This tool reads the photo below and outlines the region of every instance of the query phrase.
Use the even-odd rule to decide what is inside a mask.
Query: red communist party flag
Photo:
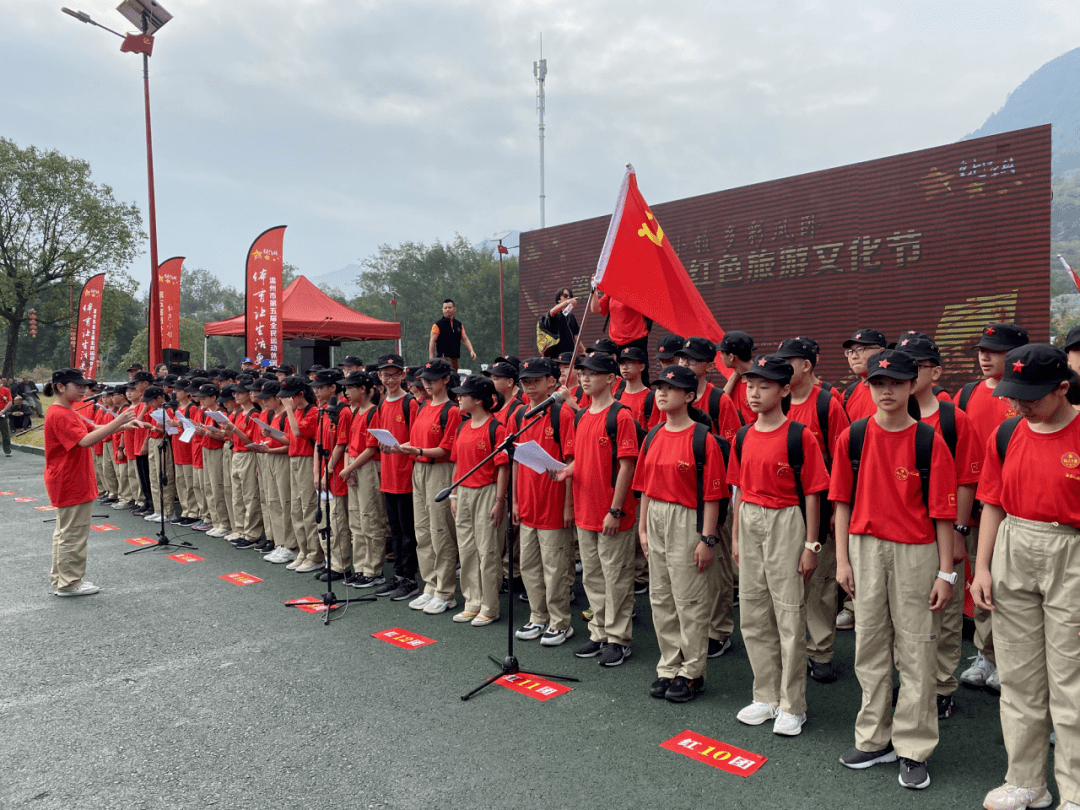
[[[1061,254],[1058,254],[1059,260],[1065,269],[1077,290],[1080,293],[1080,278],[1077,273],[1064,258]]]
[[[102,273],[92,277],[85,283],[80,296],[76,340],[73,357],[73,367],[79,368],[87,378],[94,379],[97,371],[104,281],[106,275]]]
[[[278,226],[265,231],[256,238],[249,251],[247,258],[245,293],[245,316],[246,356],[251,358],[257,368],[263,359],[269,359],[272,365],[278,365],[282,362],[283,350],[281,301],[283,258],[282,253],[284,229],[288,226]]]
[[[157,286],[161,324],[161,349],[180,349],[179,318],[181,272],[185,257],[175,257],[167,260],[159,265]],[[160,352],[152,355],[151,360],[155,364],[161,360]]]
[[[125,52],[142,53],[148,56],[152,55],[153,45],[153,36],[145,34],[139,33],[128,35],[124,38],[120,48],[121,52]]]
[[[719,343],[724,333],[685,270],[664,232],[639,192],[633,167],[627,164],[627,169],[594,278],[595,286],[603,292],[679,335],[703,336]]]

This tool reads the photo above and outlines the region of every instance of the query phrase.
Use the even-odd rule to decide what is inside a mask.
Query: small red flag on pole
[[[143,53],[148,56],[152,55],[154,38],[150,35],[139,33],[128,35],[124,38],[120,48],[121,52]]]
[[[1068,263],[1061,254],[1058,254],[1059,260],[1068,273],[1078,292],[1080,292],[1080,277],[1077,273]]]

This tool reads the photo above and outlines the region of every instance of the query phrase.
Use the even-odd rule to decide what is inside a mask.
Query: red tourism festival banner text
[[[273,366],[279,365],[283,357],[281,301],[282,286],[283,236],[286,226],[278,226],[265,231],[256,238],[248,253],[245,280],[245,336],[246,354],[257,367],[267,358]]]
[[[159,265],[158,276],[158,291],[161,322],[161,349],[180,349],[179,320],[181,273],[185,257],[173,257]],[[155,365],[163,360],[159,354],[151,357],[151,366]]]
[[[80,296],[79,303],[76,339],[74,348],[72,366],[81,369],[87,378],[94,379],[97,371],[103,293],[105,274],[101,273],[92,277],[85,283]]]

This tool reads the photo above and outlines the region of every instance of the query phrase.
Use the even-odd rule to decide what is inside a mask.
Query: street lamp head
[[[172,15],[168,12],[155,0],[123,0],[116,10],[145,34],[152,35],[172,19]]]
[[[75,18],[84,23],[89,23],[93,21],[88,14],[82,11],[74,11],[66,7],[62,7],[61,11]]]

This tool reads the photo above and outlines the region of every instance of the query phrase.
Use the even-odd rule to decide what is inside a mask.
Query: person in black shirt
[[[429,344],[429,360],[437,357],[444,358],[450,363],[454,370],[458,369],[462,343],[468,350],[473,361],[477,360],[477,356],[461,322],[455,319],[456,306],[451,299],[445,299],[442,306],[443,317],[432,326]]]
[[[555,305],[548,311],[551,325],[558,335],[560,342],[549,350],[549,354],[556,357],[564,352],[573,351],[576,337],[580,330],[578,322],[572,311],[579,303],[570,288],[564,287],[557,292]]]

